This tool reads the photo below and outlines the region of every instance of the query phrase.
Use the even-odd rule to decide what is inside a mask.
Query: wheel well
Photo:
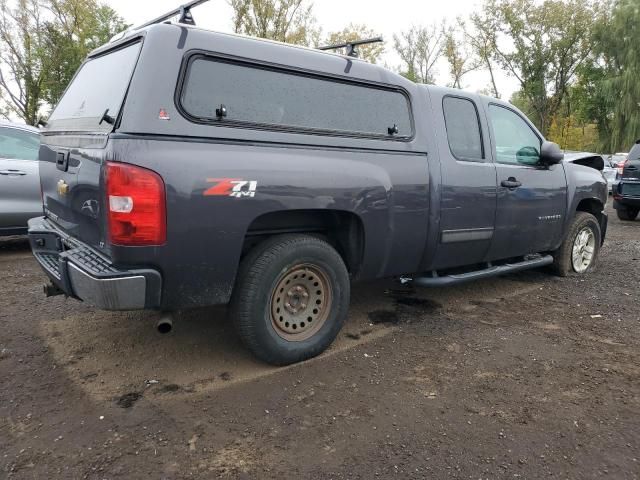
[[[311,209],[307,210],[292,210],[272,212],[258,217],[250,224],[246,234],[243,246],[242,256],[261,242],[274,235],[298,233],[304,233],[318,235],[325,239],[336,249],[343,259],[350,274],[356,276],[361,265],[364,248],[364,228],[361,220],[356,214],[340,210]]]
[[[584,199],[579,202],[576,211],[586,212],[594,215],[599,223],[601,220],[602,214],[604,206],[601,202],[595,199]]]

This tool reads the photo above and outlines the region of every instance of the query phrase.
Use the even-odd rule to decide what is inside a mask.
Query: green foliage
[[[614,4],[611,16],[601,23],[596,35],[596,61],[601,67],[589,78],[598,80],[599,85],[593,97],[595,103],[593,107],[598,115],[602,148],[611,152],[620,151],[627,151],[640,136],[640,2],[636,0],[617,0]]]
[[[8,0],[0,0],[0,95],[5,104],[5,117],[14,114],[29,124],[36,125],[43,105],[55,105],[83,60],[91,50],[107,42],[113,36],[127,27],[114,10],[93,0],[19,0],[12,2]]]
[[[599,17],[600,11],[591,0],[546,0],[541,3],[534,0],[488,0],[484,8],[482,25],[487,36],[494,32],[492,48],[494,57],[498,64],[519,81],[522,94],[528,101],[533,113],[532,119],[543,132],[547,131],[553,118],[557,115],[569,86],[574,81],[578,67],[588,58],[593,47],[591,30],[594,20]]]
[[[328,45],[342,44],[351,41],[368,39],[380,36],[380,34],[363,24],[355,24],[351,23],[341,31],[330,33],[327,38],[325,43]],[[357,47],[359,57],[371,63],[377,63],[384,51],[384,45],[381,43],[374,43],[376,44],[364,45]]]
[[[5,105],[3,109],[3,115],[15,114],[26,122],[33,125],[37,122],[38,113],[42,103],[42,94],[46,73],[47,60],[44,54],[43,37],[43,12],[37,0],[20,0],[11,5],[5,0],[0,0],[0,97]]]
[[[233,12],[233,24],[235,33],[237,33],[289,43],[308,46],[314,45],[318,43],[320,32],[313,15],[312,4],[305,0],[231,0],[230,2]]]

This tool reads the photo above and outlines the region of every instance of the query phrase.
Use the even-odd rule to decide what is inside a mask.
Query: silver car
[[[42,203],[40,189],[38,154],[40,143],[40,136],[38,128],[12,123],[0,122],[0,236],[25,234],[27,230],[27,221],[31,218],[42,215]]]

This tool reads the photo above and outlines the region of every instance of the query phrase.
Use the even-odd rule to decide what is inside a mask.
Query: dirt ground
[[[278,369],[257,362],[241,347],[221,308],[180,314],[170,335],[162,336],[154,331],[156,316],[148,313],[105,313],[65,298],[45,299],[41,289],[45,279],[22,239],[0,241],[0,478],[23,479],[171,479],[204,478],[280,479],[469,478],[639,479],[640,469],[640,221],[620,223],[611,210],[609,234],[596,272],[584,278],[556,278],[541,270],[446,289],[412,290],[389,281],[355,286],[349,322],[331,351],[304,364]]]

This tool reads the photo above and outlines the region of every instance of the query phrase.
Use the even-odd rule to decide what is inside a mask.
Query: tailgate
[[[622,177],[623,179],[640,180],[640,143],[636,143],[633,147],[629,153],[628,158],[624,166]]]
[[[623,171],[622,178],[625,179],[640,180],[640,159],[634,159],[636,160],[630,158],[626,163]]]
[[[90,141],[85,137],[64,135],[59,137],[44,137],[40,152],[40,173],[45,215],[67,233],[100,250],[104,250],[106,245],[106,234],[103,214],[105,201],[101,185],[101,168],[105,153],[106,137],[93,140],[94,144],[88,148],[80,143]],[[67,140],[67,145],[75,143],[76,147],[59,146],[63,139]]]

